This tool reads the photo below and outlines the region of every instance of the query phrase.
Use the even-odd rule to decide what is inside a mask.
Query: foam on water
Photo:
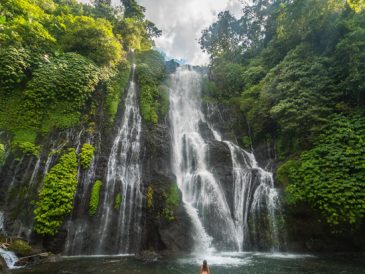
[[[193,254],[189,257],[186,257],[178,260],[179,264],[194,265],[202,265],[203,260],[207,260],[209,266],[221,266],[226,268],[237,267],[247,265],[252,265],[256,263],[259,258],[276,259],[282,259],[286,260],[290,259],[296,259],[315,258],[314,255],[305,254],[285,253],[275,252],[271,253],[261,252],[219,252],[221,253],[201,254]]]
[[[308,258],[312,258],[316,257],[314,255],[306,254],[285,253],[280,252],[268,253],[264,253],[258,252],[260,253],[253,253],[254,256],[262,257],[266,258],[281,259],[297,259]]]
[[[214,266],[235,267],[245,265],[252,263],[252,256],[248,256],[241,252],[240,253],[236,252],[238,253],[232,253],[228,254],[224,253],[217,253],[206,255],[205,256],[201,254],[191,257],[178,260],[180,264],[197,265],[201,265],[203,261],[203,260],[207,260],[209,266]]]

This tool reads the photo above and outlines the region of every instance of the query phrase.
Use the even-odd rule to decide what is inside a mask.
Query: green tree
[[[101,66],[110,66],[120,61],[122,54],[122,50],[121,45],[114,35],[111,23],[104,19],[100,18],[96,19],[85,16],[69,16],[64,19],[65,31],[64,33],[60,35],[60,40],[63,50],[71,52],[76,52],[91,59],[97,64]]]

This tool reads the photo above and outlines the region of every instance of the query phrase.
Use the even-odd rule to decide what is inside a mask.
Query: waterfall
[[[140,162],[142,120],[139,111],[138,96],[135,81],[135,65],[133,65],[131,82],[126,96],[124,113],[121,119],[117,134],[114,140],[108,162],[107,179],[104,188],[104,194],[101,200],[100,214],[101,218],[98,231],[98,235],[97,254],[114,253],[132,253],[136,252],[140,242],[141,230],[140,226],[142,211],[142,193],[141,184],[142,170]],[[118,193],[120,196],[120,205],[115,203]]]
[[[193,235],[196,252],[219,251],[240,251],[250,249],[256,242],[249,236],[256,233],[250,231],[251,227],[247,224],[250,217],[256,223],[260,217],[259,213],[265,209],[272,224],[268,229],[275,239],[277,231],[275,223],[275,216],[278,205],[277,193],[274,187],[271,173],[265,171],[258,167],[253,154],[247,152],[231,142],[222,140],[221,135],[207,122],[201,109],[202,102],[200,98],[201,82],[201,74],[184,66],[171,76],[172,80],[170,91],[170,117],[173,153],[172,162],[173,170],[176,176],[178,186],[181,191],[184,206],[193,224]],[[222,145],[227,146],[231,155],[233,182],[228,186],[233,189],[233,197],[227,197],[223,188],[223,182],[214,174],[215,166],[210,166],[207,158],[211,142],[218,142]],[[201,131],[201,124],[205,124],[210,131],[210,141]]]
[[[18,260],[18,258],[15,254],[14,252],[6,250],[2,248],[0,248],[0,256],[4,259],[6,263],[9,268],[16,268],[15,264]],[[0,235],[2,234],[6,235],[5,226],[4,228],[5,217],[3,212],[1,210],[0,213]]]
[[[5,218],[4,214],[1,210],[0,212],[0,234],[5,233],[5,225],[4,227]]]

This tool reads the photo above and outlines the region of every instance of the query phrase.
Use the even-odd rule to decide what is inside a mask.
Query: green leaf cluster
[[[100,180],[96,180],[92,187],[89,203],[89,211],[88,211],[90,216],[94,216],[96,213],[99,206],[100,192],[100,191],[102,187],[102,183]]]
[[[159,113],[163,112],[166,113],[166,96],[167,97],[165,89],[161,88],[161,84],[165,77],[165,72],[164,59],[161,54],[156,51],[143,51],[138,53],[137,58],[137,81],[140,91],[140,109],[142,117],[147,121],[156,124],[158,121]],[[165,98],[163,101],[165,103],[161,105],[160,101],[161,97]],[[162,111],[160,110],[162,105]]]
[[[12,150],[16,152],[20,152],[22,154],[26,155],[30,155],[38,158],[40,154],[41,148],[40,146],[36,146],[34,143],[30,142],[20,142],[14,141],[16,142],[12,142],[11,147]]]
[[[82,147],[79,155],[80,161],[80,165],[83,169],[87,169],[90,168],[91,163],[94,156],[95,149],[91,144],[85,143]]]
[[[162,215],[166,220],[171,221],[172,221],[176,219],[174,211],[179,204],[180,200],[180,193],[178,187],[176,183],[173,183],[170,187],[169,191],[167,193],[163,193],[163,196],[165,200],[165,205],[162,211]]]
[[[340,231],[347,226],[355,227],[360,225],[365,215],[365,118],[360,116],[347,117],[338,115],[334,117],[326,130],[319,138],[313,148],[301,154],[300,159],[295,163],[286,164],[287,168],[287,172],[290,184],[287,189],[289,203],[295,203],[301,201],[306,201],[323,214],[328,224],[332,226],[334,232]]]
[[[112,77],[106,81],[107,91],[107,95],[106,100],[107,110],[109,114],[111,121],[114,121],[118,108],[119,104],[124,92],[128,85],[130,73],[130,64],[127,62],[122,62],[116,69],[113,73]]]
[[[69,52],[76,52],[94,61],[97,65],[104,66],[111,66],[118,63],[121,59],[122,55],[122,47],[117,38],[114,36],[112,24],[107,20],[103,18],[94,18],[87,16],[74,16],[70,15],[62,19],[65,30],[60,36],[59,40],[64,51]]]
[[[39,195],[39,199],[36,203],[36,209],[34,210],[36,222],[34,228],[37,233],[41,235],[55,235],[62,224],[63,224],[65,216],[71,213],[73,206],[74,197],[76,193],[77,183],[77,168],[78,166],[77,155],[74,149],[70,149],[67,153],[61,156],[58,163],[52,168],[46,176],[45,180]]]
[[[26,71],[30,66],[28,52],[23,48],[16,48],[11,46],[9,47],[0,48],[0,93],[6,94],[11,93],[14,88],[18,88],[26,79]]]

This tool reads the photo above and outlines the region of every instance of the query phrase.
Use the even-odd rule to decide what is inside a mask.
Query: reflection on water
[[[241,252],[239,253],[219,253],[206,256],[200,256],[196,254],[179,258],[172,258],[161,260],[157,262],[147,263],[138,261],[132,257],[119,256],[107,257],[65,257],[61,262],[44,264],[31,268],[15,269],[8,273],[52,273],[56,274],[97,273],[119,273],[134,274],[138,273],[155,274],[172,274],[199,273],[199,266],[204,258],[209,262],[213,274],[223,274],[264,273],[291,273],[295,274],[304,273],[333,273],[350,274],[365,273],[365,256],[361,255],[348,257],[342,256],[320,256],[280,253],[263,253]]]

